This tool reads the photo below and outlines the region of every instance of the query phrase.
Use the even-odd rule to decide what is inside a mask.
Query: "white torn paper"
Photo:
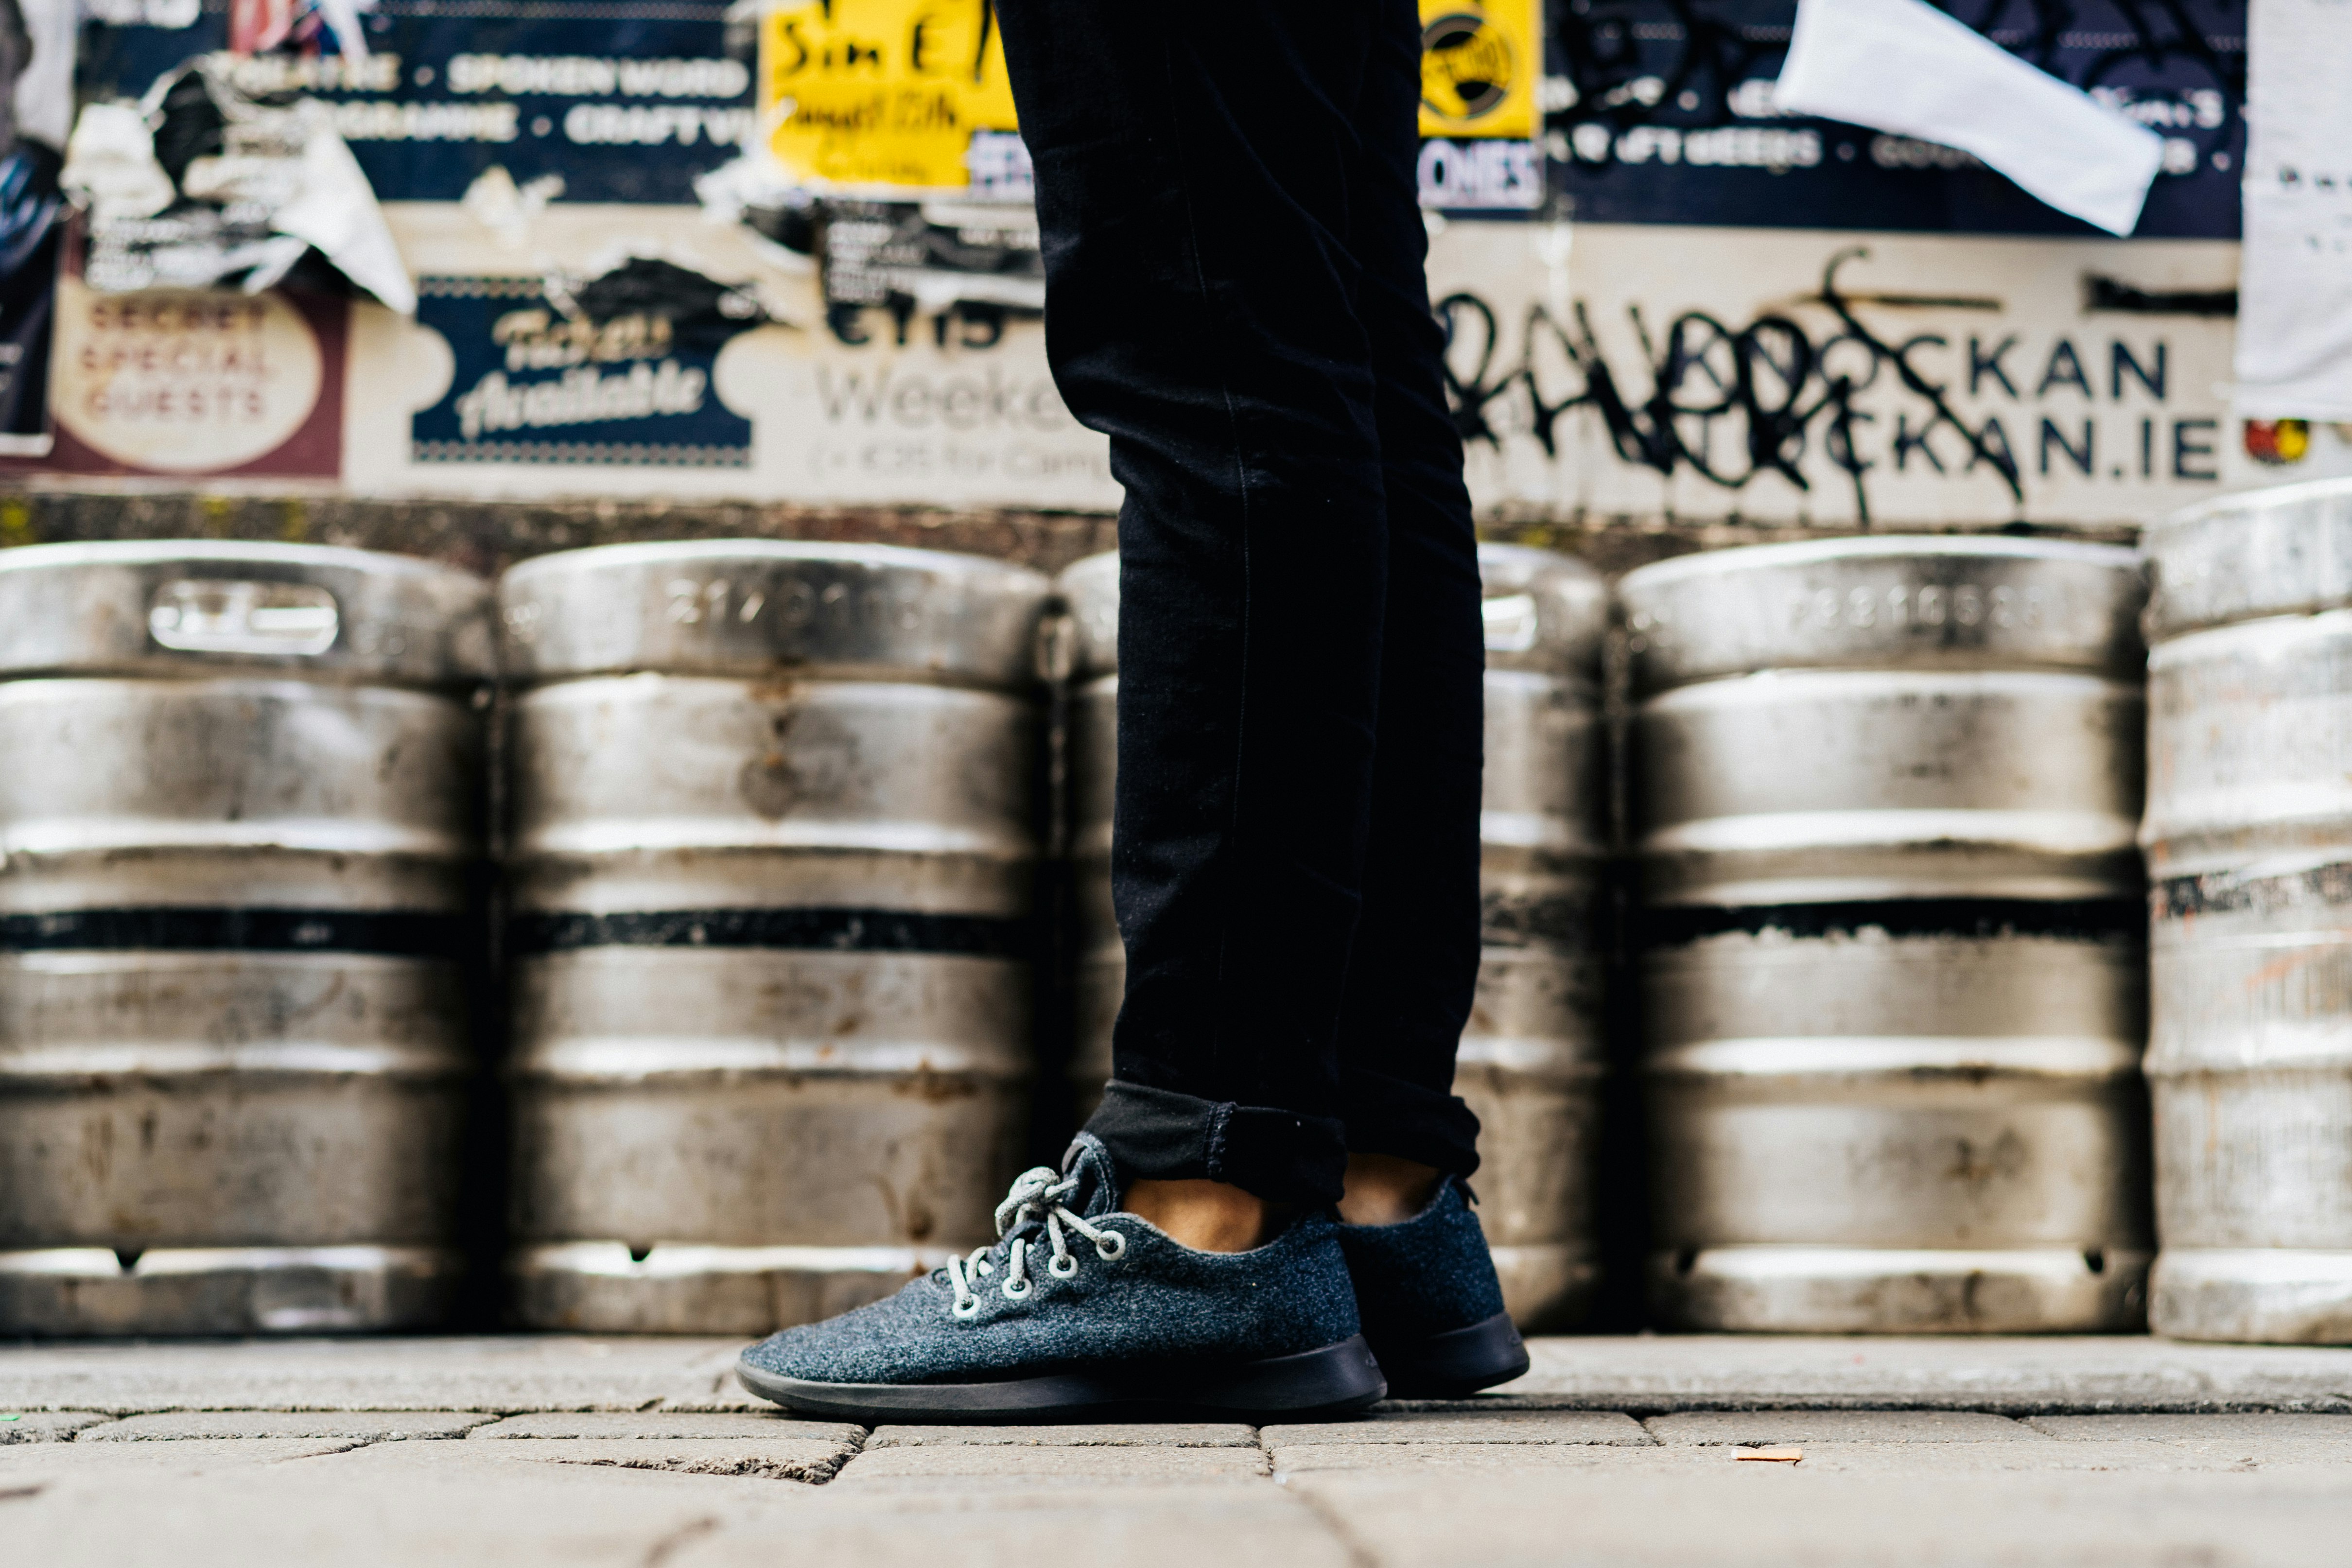
[[[1780,108],[1925,140],[1969,152],[2051,206],[2117,235],[2131,233],[2162,160],[2163,138],[2033,67],[1922,0],[1801,0],[1790,49],[1772,97]]]
[[[2253,0],[2251,23],[2248,100],[2249,141],[2243,184],[2243,241],[2236,359],[2236,413],[2248,419],[2352,420],[2352,6],[2342,0]]]
[[[233,86],[230,57],[210,55],[157,81],[141,105],[93,103],[82,110],[59,181],[91,206],[84,281],[102,293],[161,287],[239,286],[254,293],[275,286],[312,249],[349,281],[403,315],[415,313],[415,289],[363,172],[333,125],[329,106],[307,98],[281,107],[248,99]],[[212,145],[187,161],[176,186],[156,152],[158,132],[169,133],[176,113],[212,132]]]

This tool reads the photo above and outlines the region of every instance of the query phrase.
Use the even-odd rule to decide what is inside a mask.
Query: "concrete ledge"
[[[1644,1416],[1706,1410],[1946,1409],[2030,1415],[2123,1412],[2352,1411],[2352,1348],[2205,1345],[2131,1337],[1842,1339],[1728,1336],[1544,1337],[1531,1342],[1533,1370],[1512,1385],[1469,1402],[1391,1405],[1389,1410],[1486,1415],[1512,1410],[1612,1411]],[[165,1411],[682,1412],[717,1402],[731,1385],[737,1340],[513,1335],[473,1338],[315,1340],[199,1343],[59,1343],[0,1347],[0,1415],[56,1411],[125,1415]]]
[[[1822,1338],[1742,1335],[1540,1338],[1532,1342],[1530,1373],[1486,1397],[1520,1407],[1620,1410],[1644,1416],[1689,1410],[1966,1408],[2011,1415],[2267,1410],[2352,1412],[2352,1348],[2196,1344],[2126,1336],[2025,1338]]]

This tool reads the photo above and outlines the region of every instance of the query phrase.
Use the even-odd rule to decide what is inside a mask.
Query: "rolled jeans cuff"
[[[1348,1147],[1343,1122],[1271,1108],[1246,1106],[1113,1079],[1086,1129],[1102,1142],[1113,1158],[1122,1186],[1137,1179],[1206,1179],[1231,1184],[1273,1203],[1336,1204],[1344,1189]]]
[[[1441,1172],[1466,1178],[1478,1168],[1479,1120],[1459,1096],[1343,1063],[1339,1075],[1347,1150],[1352,1152],[1385,1154],[1429,1165]]]

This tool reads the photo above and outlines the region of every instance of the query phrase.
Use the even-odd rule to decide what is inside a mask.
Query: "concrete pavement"
[[[2337,1564],[2352,1546],[2352,1350],[2186,1346],[2145,1340],[1946,1341],[1651,1338],[1539,1341],[1531,1375],[1498,1394],[1456,1404],[1384,1407],[1366,1419],[1322,1426],[1182,1423],[1008,1428],[878,1427],[784,1419],[727,1385],[731,1341],[512,1339],[0,1347],[0,1536],[10,1561],[47,1564],[557,1564],[709,1568],[736,1563],[1024,1564],[1076,1554],[1109,1564],[1363,1568],[1516,1564]]]

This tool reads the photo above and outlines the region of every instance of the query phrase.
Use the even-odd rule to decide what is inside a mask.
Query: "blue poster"
[[[596,0],[384,0],[365,15],[370,54],[359,60],[331,53],[278,52],[248,57],[236,71],[237,86],[256,96],[282,91],[316,97],[336,106],[336,121],[381,201],[457,201],[488,167],[501,164],[520,185],[551,174],[562,180],[561,200],[692,204],[694,177],[735,157],[753,121],[751,28],[729,29],[725,5]],[[194,56],[227,47],[226,11],[191,8],[186,26],[94,25],[86,28],[78,76],[84,97],[138,99],[153,81]]]
[[[751,310],[723,314],[730,295],[707,279],[660,262],[636,261],[559,300],[539,280],[508,278],[427,278],[420,279],[418,321],[446,338],[456,363],[451,385],[442,401],[412,418],[412,460],[425,464],[497,463],[740,468],[751,463],[752,424],[721,404],[713,384],[714,363],[728,336],[760,319]],[[601,285],[618,305],[603,310],[589,292]]]
[[[1547,12],[1546,143],[1552,187],[1577,221],[1985,234],[2090,235],[2099,231],[2047,207],[1964,153],[1928,143],[1779,111],[1771,95],[1794,21],[1796,0],[1550,0]],[[2136,237],[2236,238],[2244,133],[2246,0],[1937,0],[1942,8],[2035,66],[2089,92],[2165,137],[2165,159]]]

